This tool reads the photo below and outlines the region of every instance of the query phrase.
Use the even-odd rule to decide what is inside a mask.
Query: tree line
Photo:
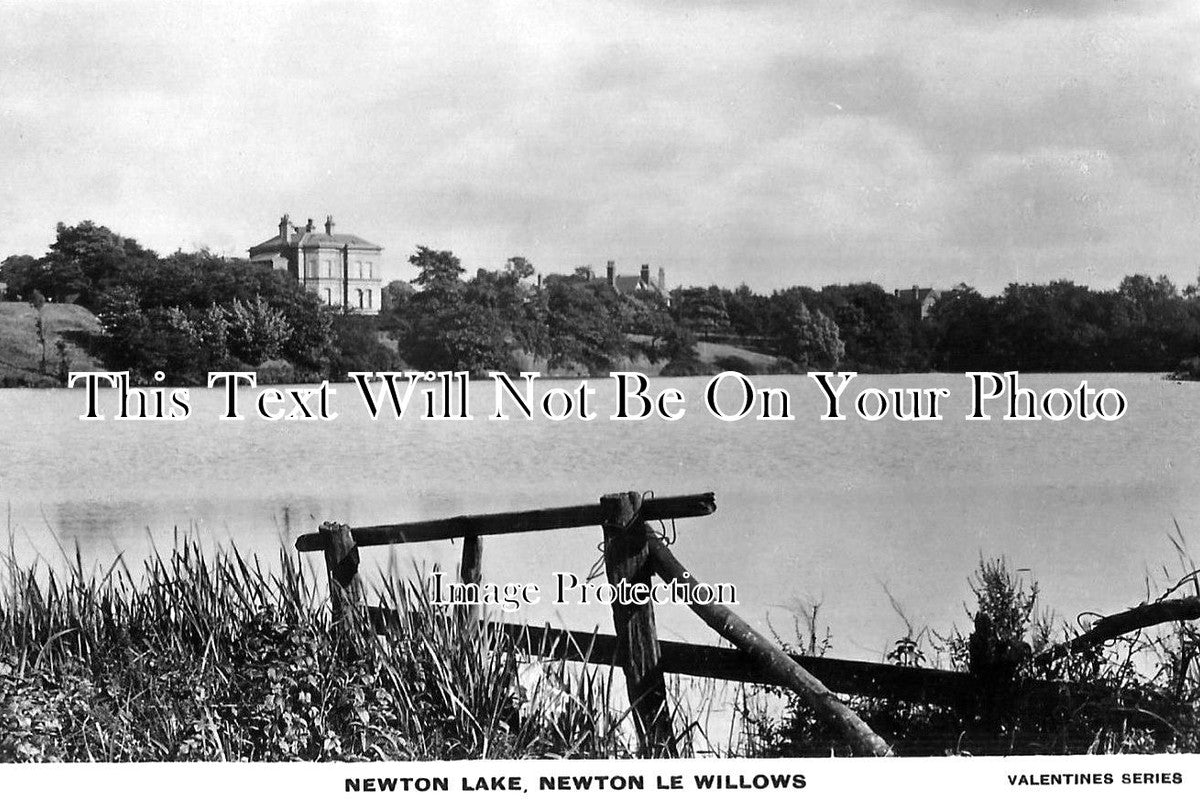
[[[112,368],[127,369],[143,381],[161,369],[176,383],[200,382],[211,369],[257,368],[265,381],[342,379],[347,371],[397,369],[485,371],[534,369],[563,374],[592,374],[633,366],[681,376],[721,369],[790,372],[835,368],[867,372],[968,371],[1166,371],[1200,366],[1200,292],[1195,284],[1180,291],[1167,278],[1130,275],[1114,290],[1095,290],[1066,281],[1011,285],[998,295],[986,296],[963,284],[942,293],[925,316],[911,301],[872,283],[789,288],[761,294],[746,287],[679,287],[666,294],[652,289],[621,294],[587,267],[541,277],[524,257],[512,257],[498,270],[479,269],[471,277],[453,252],[419,246],[409,259],[417,274],[411,282],[394,281],[383,289],[384,310],[374,318],[332,309],[281,271],[203,250],[160,255],[107,228],[87,221],[71,226],[58,224],[56,239],[45,256],[11,255],[0,264],[9,300],[76,302],[97,314],[103,332],[83,344]],[[751,360],[734,355],[702,360],[698,342],[729,343],[768,357]]]
[[[942,292],[923,319],[914,304],[871,283],[826,286],[818,290],[800,286],[762,295],[742,286],[732,290],[715,287],[677,290],[677,311],[685,323],[712,336],[729,335],[742,342],[758,342],[786,356],[788,322],[810,314],[841,343],[840,367],[866,372],[971,371],[1091,372],[1100,371],[1169,371],[1188,367],[1200,353],[1200,288],[1194,283],[1181,291],[1167,278],[1136,274],[1125,277],[1114,290],[1097,290],[1063,280],[1042,284],[1011,284],[997,295],[985,296],[964,283]],[[837,352],[836,343],[824,352]]]
[[[87,220],[72,227],[59,223],[55,241],[44,256],[12,255],[0,263],[0,280],[7,284],[7,298],[38,302],[76,303],[97,314],[102,334],[77,342],[113,369],[129,370],[137,380],[147,383],[157,371],[165,372],[169,382],[202,383],[208,371],[260,367],[277,380],[311,380],[362,366],[361,358],[379,358],[370,336],[363,336],[354,320],[340,318],[287,275],[241,259],[228,259],[203,250],[161,256],[133,240]]]

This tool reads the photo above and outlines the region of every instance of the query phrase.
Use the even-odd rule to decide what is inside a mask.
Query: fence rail
[[[1015,673],[973,659],[969,673],[908,666],[789,654],[718,603],[693,603],[690,608],[735,648],[659,640],[651,602],[638,605],[612,605],[615,635],[504,623],[492,623],[521,650],[535,656],[613,665],[624,670],[631,709],[644,756],[675,755],[676,740],[672,733],[664,677],[668,673],[723,680],[778,685],[796,692],[859,754],[891,755],[891,749],[836,694],[886,698],[969,710],[983,708],[1018,689],[1022,701],[1056,707],[1102,695],[1101,689],[1059,681],[1014,681]],[[600,526],[603,530],[606,573],[610,583],[648,586],[656,572],[663,581],[695,582],[648,521],[707,516],[717,510],[713,493],[654,498],[632,492],[606,495],[595,504],[467,516],[352,529],[344,524],[326,523],[318,533],[301,535],[295,545],[301,552],[324,552],[336,624],[355,624],[365,599],[358,573],[358,547],[460,539],[464,540],[460,579],[466,584],[482,582],[482,536]],[[1200,613],[1194,602],[1181,609],[1149,607],[1115,617],[1060,650],[1077,649],[1146,620],[1190,618]],[[378,632],[393,630],[399,621],[397,610],[366,606],[364,610]],[[466,620],[478,623],[478,607],[470,608]],[[1154,703],[1155,698],[1128,698],[1132,701]],[[1042,658],[1060,657],[1057,651]]]
[[[855,696],[881,698],[958,708],[969,708],[978,698],[982,687],[975,675],[963,672],[825,657],[788,654],[794,662],[811,673],[833,692]],[[787,687],[787,683],[760,668],[751,656],[735,648],[660,640],[663,672],[692,677]],[[567,631],[550,627],[503,623],[503,633],[521,650],[535,656],[596,664],[613,664],[616,654],[616,637],[598,632]],[[1080,700],[1103,695],[1101,691],[1064,681],[1039,681],[1025,681],[1021,690],[1030,703],[1057,704],[1069,699]]]
[[[524,511],[462,516],[427,521],[353,528],[352,534],[355,544],[360,547],[448,540],[455,538],[601,526],[605,521],[605,510],[598,504],[591,504]],[[647,498],[642,501],[640,517],[644,522],[705,516],[715,512],[715,496],[711,493]],[[319,552],[327,549],[324,533],[317,532],[299,536],[295,547],[302,552]]]

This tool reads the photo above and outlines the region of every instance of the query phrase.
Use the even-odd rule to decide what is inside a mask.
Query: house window
[[[331,289],[327,288],[324,291],[325,300],[327,305],[332,305],[332,300]]]
[[[372,293],[369,288],[366,292],[366,308],[370,309],[373,308],[372,301]]]
[[[356,261],[356,274],[359,279],[363,278],[364,274],[363,269],[363,261]]]
[[[318,260],[315,258],[309,258],[306,263],[306,276],[313,278],[319,277],[319,267]]]
[[[359,289],[355,291],[357,291],[358,306],[360,309],[364,307],[364,299],[363,290]]]
[[[325,277],[333,277],[333,263],[331,259],[324,259],[324,265]]]
[[[373,278],[373,263],[369,261],[365,263],[366,269],[366,278]]]

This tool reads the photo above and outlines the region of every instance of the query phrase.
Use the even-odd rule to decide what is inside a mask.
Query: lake
[[[797,603],[818,603],[836,656],[877,660],[906,629],[888,594],[917,629],[967,627],[968,578],[981,557],[1002,556],[1041,585],[1044,604],[1069,620],[1084,611],[1114,612],[1145,598],[1147,576],[1161,577],[1164,564],[1181,573],[1169,538],[1177,522],[1185,537],[1200,541],[1200,384],[1180,384],[1149,375],[1021,375],[1024,387],[1116,387],[1129,399],[1121,420],[1013,422],[995,419],[967,422],[969,383],[961,373],[858,377],[852,387],[948,387],[939,421],[822,421],[822,392],[805,376],[755,376],[755,385],[787,390],[795,420],[717,420],[701,405],[707,378],[652,379],[651,389],[677,388],[687,399],[681,420],[610,421],[612,381],[593,377],[595,420],[488,419],[495,395],[490,381],[471,383],[472,421],[371,419],[353,384],[338,384],[331,404],[338,418],[324,421],[219,420],[223,400],[218,390],[190,390],[191,417],[183,421],[81,421],[86,395],[80,390],[0,390],[0,489],[18,557],[61,562],[61,548],[79,546],[88,559],[107,565],[118,552],[137,557],[170,542],[175,527],[210,541],[273,557],[279,545],[329,519],[360,525],[590,502],[607,492],[634,489],[664,495],[714,491],[719,510],[711,517],[678,521],[675,552],[700,580],[736,584],[744,617],[788,633]],[[598,557],[599,529],[521,534],[485,540],[484,579],[551,584],[554,570],[586,574]],[[542,605],[527,608],[518,617],[612,630],[606,608]],[[389,556],[454,566],[458,548],[442,544],[365,550],[365,569],[373,571]],[[715,638],[684,608],[664,608],[658,613],[662,636],[710,642]],[[578,379],[543,382],[574,390]],[[720,395],[729,408],[733,391]]]

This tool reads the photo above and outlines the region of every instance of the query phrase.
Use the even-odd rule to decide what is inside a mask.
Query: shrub
[[[799,365],[787,358],[779,357],[771,365],[768,370],[768,374],[799,374],[804,372]]]
[[[445,606],[434,606],[421,581],[382,575],[378,598],[398,612],[398,629],[388,637],[333,631],[324,601],[299,556],[283,553],[273,574],[227,550],[206,557],[197,544],[184,541],[168,554],[151,557],[138,579],[121,561],[101,577],[84,575],[78,559],[67,575],[10,565],[0,601],[0,761],[320,760],[502,758],[537,756],[627,756],[628,742],[594,668],[558,669],[557,681],[522,687],[514,647]],[[552,690],[567,699],[556,706],[540,695]]]
[[[973,754],[1039,754],[1194,751],[1200,744],[1200,680],[1195,661],[1200,651],[1200,637],[1193,622],[1174,623],[1170,632],[1144,630],[1044,666],[1032,656],[1048,648],[1051,632],[1049,617],[1037,613],[1038,584],[1027,584],[1000,559],[982,560],[968,583],[975,597],[975,609],[966,609],[973,622],[971,634],[933,635],[932,647],[958,671],[969,671],[979,680],[980,693],[955,707],[882,698],[851,697],[849,706],[902,755]],[[814,717],[806,705],[788,695],[784,714],[777,724],[755,719],[747,749],[768,756],[825,755],[847,752],[836,743],[836,732]],[[887,655],[886,661],[903,666],[919,666],[930,660],[910,627]],[[1028,681],[1071,680],[1054,702],[1034,702]],[[1199,583],[1194,571],[1171,590]],[[1062,632],[1069,640],[1077,632],[1069,628]]]
[[[256,370],[256,376],[259,385],[274,385],[291,384],[297,382],[297,372],[295,366],[286,360],[282,359],[273,359],[259,364]]]
[[[735,355],[728,355],[720,357],[715,360],[714,365],[718,371],[731,371],[740,373],[744,375],[752,375],[761,372],[756,365],[743,357]]]
[[[684,377],[707,374],[711,369],[697,358],[693,357],[685,359],[675,359],[667,363],[659,374],[664,377]]]
[[[1200,380],[1200,356],[1196,356],[1182,361],[1172,375],[1173,378],[1184,380]]]

